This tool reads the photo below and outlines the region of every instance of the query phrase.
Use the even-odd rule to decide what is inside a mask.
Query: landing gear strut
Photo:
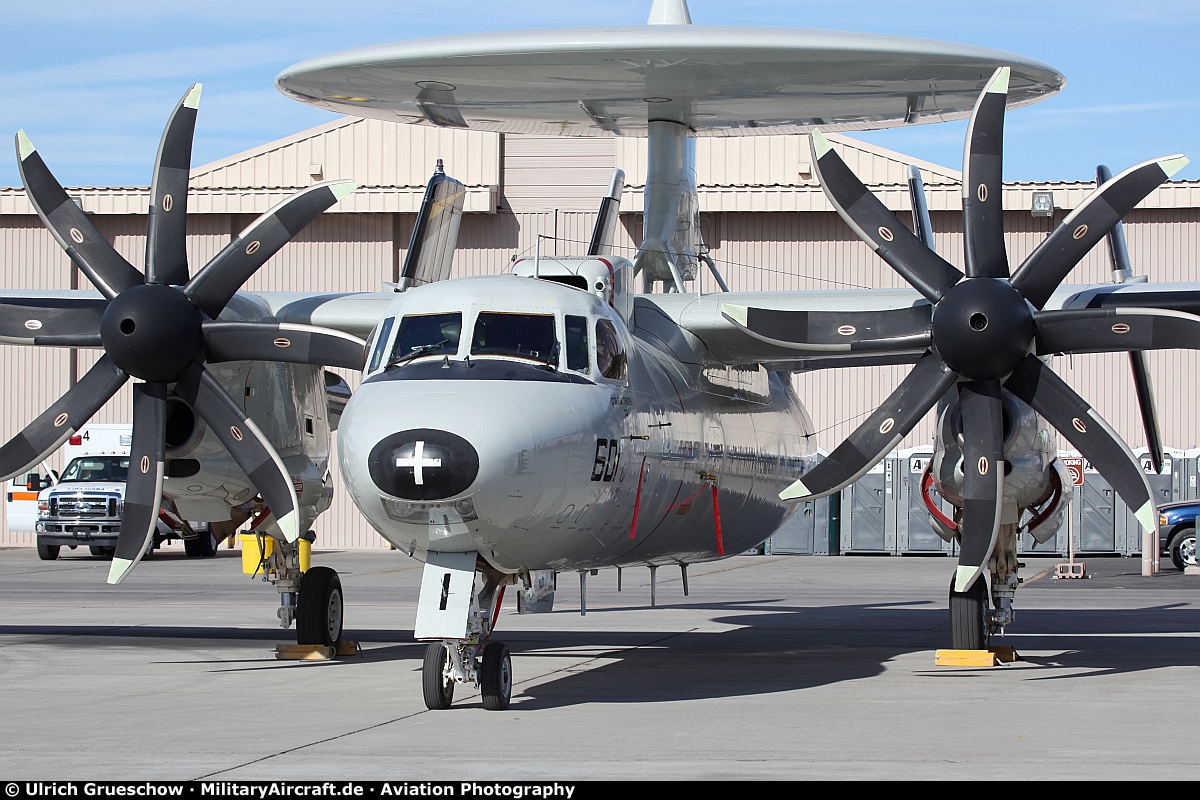
[[[1002,633],[1005,626],[1014,622],[1013,598],[1020,582],[1017,573],[1022,564],[1016,560],[1016,549],[1019,526],[1012,524],[1002,524],[986,571],[964,592],[955,592],[953,578],[950,585],[949,601],[950,648],[958,650],[985,650],[992,633]]]
[[[443,637],[427,645],[422,670],[423,699],[430,710],[444,710],[450,708],[456,683],[473,683],[480,688],[485,710],[506,710],[510,704],[513,682],[511,655],[507,646],[499,641],[487,641],[495,625],[506,585],[515,581],[515,577],[501,573],[473,554],[430,554],[423,580],[421,603],[418,609],[417,638],[433,638],[429,633],[436,630],[462,630],[466,634],[460,638]],[[467,594],[468,585],[470,600],[455,609],[450,600]]]
[[[335,570],[317,565],[302,573],[300,566],[300,542],[290,543],[281,538],[274,537],[270,554],[264,557],[259,567],[263,580],[272,582],[280,595],[280,605],[277,611],[281,628],[288,628],[295,620],[297,644],[338,648],[342,640],[344,613],[344,598],[340,578]],[[311,538],[311,532],[303,535]]]

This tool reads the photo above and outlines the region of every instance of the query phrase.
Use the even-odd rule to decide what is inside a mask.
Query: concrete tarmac
[[[1052,580],[1052,560],[1029,558],[1015,624],[999,642],[1016,647],[1023,660],[990,669],[935,667],[934,651],[947,643],[946,593],[955,562],[944,558],[791,557],[743,556],[690,568],[690,596],[684,598],[678,570],[658,570],[657,608],[650,609],[649,570],[625,570],[620,594],[613,569],[588,578],[587,615],[580,616],[578,576],[560,574],[554,614],[519,616],[510,594],[495,635],[512,649],[516,686],[508,712],[486,712],[474,687],[459,686],[450,711],[428,712],[422,701],[420,672],[424,646],[411,640],[421,566],[397,551],[317,552],[313,561],[339,570],[347,599],[347,636],[362,643],[362,656],[324,663],[276,661],[274,645],[294,642],[294,633],[276,627],[277,595],[269,585],[242,575],[236,550],[210,560],[187,560],[176,544],[146,561],[119,588],[105,585],[108,563],[65,548],[57,562],[40,562],[32,549],[0,548],[0,779],[361,779],[365,780],[844,779],[1075,780],[1193,778],[1200,737],[1200,579],[1173,571],[1142,579],[1137,559],[1086,559],[1091,580]]]

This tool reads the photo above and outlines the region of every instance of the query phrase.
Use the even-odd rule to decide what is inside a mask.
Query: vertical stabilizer
[[[624,187],[625,173],[619,169],[614,169],[607,194],[601,201],[588,249],[587,255],[601,256],[612,254],[615,234],[619,217],[620,203]]]
[[[654,0],[647,24],[665,24],[686,25],[692,22],[686,0]]]
[[[415,286],[444,280],[449,277],[460,226],[466,191],[463,184],[445,174],[441,159],[439,159],[434,175],[429,181],[413,231],[405,261],[399,277],[398,288],[402,290]]]

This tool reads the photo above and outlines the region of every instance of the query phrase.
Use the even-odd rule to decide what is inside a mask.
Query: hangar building
[[[599,201],[616,166],[628,175],[618,242],[632,255],[640,239],[645,159],[643,140],[516,136],[342,118],[192,170],[188,245],[189,261],[198,266],[214,255],[251,220],[297,189],[328,179],[353,179],[362,187],[312,224],[253,277],[248,289],[299,291],[375,291],[398,276],[425,185],[437,159],[468,188],[454,275],[494,274],[507,270],[514,254],[532,253],[538,234],[553,236],[559,253],[583,253]],[[904,283],[850,231],[826,200],[813,175],[807,137],[793,135],[697,140],[697,173],[704,239],[732,291],[900,287]],[[1134,271],[1156,282],[1200,279],[1200,181],[1179,181],[1161,186],[1125,219]],[[908,220],[907,166],[916,162],[925,181],[938,253],[962,267],[960,172],[834,134],[829,138],[851,168],[892,209]],[[63,289],[88,285],[40,222],[21,188],[0,188],[0,286],[17,289]],[[99,352],[0,347],[0,437],[7,440],[41,412],[93,363]],[[835,446],[903,379],[907,367],[837,369],[794,377],[826,450]],[[1003,199],[1009,258],[1016,265],[1095,187],[1090,182],[1006,183]],[[1127,360],[1120,354],[1058,358],[1054,368],[1135,447],[1145,442]],[[1183,449],[1200,446],[1200,419],[1191,413],[1200,358],[1195,351],[1170,351],[1149,356],[1165,445]],[[144,260],[148,186],[68,188],[125,258],[139,268]],[[340,485],[331,509],[317,521],[318,546],[364,548],[387,546],[363,520]],[[1103,282],[1111,277],[1106,249],[1100,245],[1077,267],[1070,281]],[[130,397],[128,384],[93,419],[97,422],[128,422]],[[932,434],[932,414],[901,445],[927,444]],[[1049,192],[1053,216],[1032,216],[1033,193]],[[34,536],[0,529],[0,545],[34,545]]]

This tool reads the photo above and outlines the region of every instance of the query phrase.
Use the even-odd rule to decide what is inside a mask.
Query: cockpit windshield
[[[470,355],[488,355],[511,356],[535,360],[550,364],[557,364],[558,358],[554,316],[510,313],[481,312],[476,321],[471,344]]]
[[[452,355],[457,354],[462,325],[462,315],[458,312],[440,314],[418,315],[405,315],[400,324],[388,364],[393,365],[419,356],[432,355]]]

